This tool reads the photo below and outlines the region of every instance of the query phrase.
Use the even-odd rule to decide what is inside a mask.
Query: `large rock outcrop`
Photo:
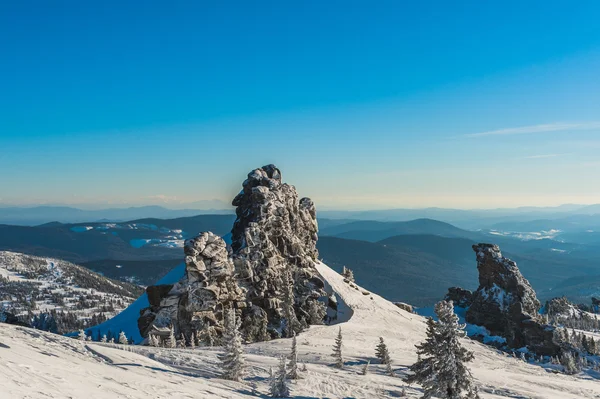
[[[186,240],[184,248],[186,268],[184,277],[177,283],[173,285],[148,286],[147,291],[150,307],[142,310],[138,323],[141,334],[145,336],[152,330],[160,331],[166,327],[173,326],[177,337],[184,335],[188,341],[194,335],[203,333],[207,334],[218,335],[223,327],[224,310],[230,308],[243,308],[245,304],[245,292],[237,283],[233,263],[229,257],[226,245],[222,238],[206,231],[194,238]]]
[[[185,242],[186,275],[176,285],[152,286],[147,288],[150,307],[142,311],[137,324],[143,337],[150,332],[159,336],[170,332],[166,327],[173,326],[177,337],[183,335],[188,339],[199,334],[211,341],[222,333],[224,309],[234,308],[241,317],[243,333],[247,341],[259,341],[300,331],[309,324],[321,323],[325,315],[325,305],[319,299],[325,295],[324,284],[314,266],[318,255],[316,245],[318,228],[314,203],[308,198],[299,199],[295,187],[281,182],[281,172],[272,164],[249,172],[242,189],[233,201],[238,216],[232,230],[232,252],[228,253],[225,242],[219,237],[207,232]]]
[[[243,323],[245,327],[254,324],[252,320],[257,314],[267,317],[270,330],[274,335],[286,330],[282,324],[294,323],[297,331],[305,325],[320,322],[325,313],[317,299],[325,294],[323,282],[320,278],[314,266],[318,256],[316,245],[318,228],[314,203],[308,198],[300,199],[294,186],[283,183],[280,171],[273,165],[267,165],[249,173],[241,191],[232,202],[236,209],[237,218],[232,229],[232,239],[233,259],[240,283],[248,292],[249,308],[245,310]],[[294,312],[296,320],[286,320],[285,307],[286,286],[291,279],[293,283]]]
[[[553,328],[543,323],[539,316],[540,304],[533,289],[530,284],[523,276],[514,261],[503,257],[499,247],[491,244],[479,244],[473,246],[477,259],[477,265],[479,272],[479,288],[473,294],[466,315],[466,322],[486,327],[492,334],[504,337],[510,347],[517,348],[526,346],[538,354],[549,355],[556,355],[559,351],[559,347],[553,343]]]

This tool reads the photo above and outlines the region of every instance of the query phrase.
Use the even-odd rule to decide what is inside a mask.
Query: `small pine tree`
[[[571,352],[567,351],[562,354],[560,359],[560,363],[564,368],[564,372],[567,374],[576,374],[579,370],[574,358]]]
[[[391,359],[388,359],[387,363],[386,364],[386,372],[389,376],[393,377],[397,376],[396,375],[393,369]]]
[[[332,356],[335,360],[335,362],[334,366],[338,368],[343,368],[344,364],[342,353],[342,334],[341,327],[340,327],[336,338]]]
[[[370,360],[368,361],[366,362],[368,363],[365,363],[362,369],[361,374],[362,375],[367,375],[368,373],[368,368],[370,364]]]
[[[128,339],[127,339],[126,335],[122,330],[119,334],[118,341],[118,343],[124,345],[128,345],[129,343]]]
[[[78,339],[81,341],[85,341],[87,337],[85,331],[82,329],[80,329],[78,335]]]
[[[436,396],[443,399],[480,399],[475,386],[474,386],[470,372],[465,364],[473,359],[473,353],[463,348],[459,338],[465,337],[464,326],[458,323],[458,317],[454,314],[452,301],[440,301],[435,306],[435,311],[439,321],[435,321],[430,317],[427,322],[427,337],[425,341],[417,346],[417,354],[422,357],[409,368],[414,373],[406,378],[406,382],[422,384],[425,398]]]
[[[268,319],[266,315],[266,313],[260,320],[258,328],[256,340],[260,342],[264,341],[268,341],[272,338],[271,337],[268,331]]]
[[[322,325],[327,312],[326,309],[326,305],[322,302],[313,299],[308,301],[308,310],[307,310],[309,317],[309,324],[314,325]]]
[[[281,356],[278,369],[277,374],[273,374],[272,368],[270,372],[271,376],[270,385],[270,393],[271,397],[276,398],[288,398],[290,395],[289,387],[288,387],[286,378],[287,374],[286,369],[286,362],[284,357]]]
[[[289,357],[289,362],[288,366],[290,370],[288,374],[288,378],[293,379],[299,379],[297,357],[297,340],[295,334],[293,335],[291,353]]]
[[[175,337],[174,328],[171,324],[170,329],[170,333],[165,345],[168,348],[176,348],[177,344],[176,338]]]
[[[288,270],[284,275],[282,287],[283,291],[282,309],[286,324],[285,325],[285,329],[286,337],[291,337],[294,333],[302,331],[296,315],[294,307],[295,303],[294,290],[294,281],[290,272]]]
[[[105,343],[107,342],[107,338],[106,334],[104,334],[101,339],[100,342]]]
[[[387,346],[384,341],[383,337],[379,337],[380,341],[376,348],[376,356],[380,361],[381,364],[387,364],[391,362],[390,356],[389,353]]]
[[[182,333],[179,340],[177,342],[177,347],[181,349],[185,349],[186,347],[186,340],[183,334],[184,333]]]
[[[352,270],[343,266],[342,276],[347,280],[350,282],[354,282],[355,280],[354,275]]]
[[[241,334],[239,330],[241,324],[240,320],[236,317],[235,310],[231,309],[227,311],[225,318],[225,330],[223,335],[224,347],[225,352],[221,355],[219,357],[222,363],[223,375],[222,373],[223,378],[235,381],[239,381],[243,378],[244,372],[244,359],[242,345]]]

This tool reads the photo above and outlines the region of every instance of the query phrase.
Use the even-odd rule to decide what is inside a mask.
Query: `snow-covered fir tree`
[[[241,334],[239,330],[241,324],[240,319],[236,317],[235,310],[229,309],[226,314],[225,319],[225,330],[223,334],[223,339],[224,353],[219,355],[222,365],[223,372],[222,375],[223,378],[235,381],[239,381],[243,378],[244,372],[244,356],[243,352]]]
[[[354,276],[353,271],[345,266],[343,266],[342,275],[344,278],[350,282],[354,282],[355,280]]]
[[[279,363],[277,373],[273,373],[271,368],[270,375],[270,390],[269,390],[271,397],[276,398],[286,398],[290,397],[290,393],[287,381],[286,361],[285,357],[281,357]]]
[[[177,344],[176,338],[175,335],[174,328],[171,324],[170,329],[170,333],[165,343],[165,347],[170,348],[176,348]]]
[[[283,296],[282,305],[283,315],[285,319],[285,329],[286,337],[291,337],[293,334],[301,331],[301,327],[296,315],[294,307],[295,302],[294,291],[294,282],[291,273],[288,271],[283,274]]]
[[[342,331],[340,326],[339,329],[337,337],[336,337],[333,351],[332,356],[333,357],[335,361],[334,366],[341,369],[344,365],[343,357],[342,352],[342,342],[343,344]]]
[[[424,398],[438,397],[442,399],[475,399],[479,397],[470,372],[465,364],[473,359],[473,353],[462,347],[460,339],[465,336],[464,325],[459,324],[459,319],[454,313],[452,301],[440,301],[435,306],[435,312],[438,318],[437,322],[430,317],[427,322],[427,337],[424,342],[416,346],[420,359],[409,368],[414,373],[406,378],[407,383],[418,383],[422,385],[424,392]]]
[[[126,335],[122,330],[119,334],[118,341],[119,344],[128,345],[129,343],[128,339],[127,339]]]
[[[80,329],[78,335],[78,339],[81,341],[85,341],[87,337],[85,331],[82,329]]]
[[[572,353],[568,351],[564,351],[566,352],[563,352],[560,359],[560,363],[563,367],[566,374],[575,374],[580,371],[578,366]]]
[[[186,341],[185,337],[182,332],[181,336],[180,334],[180,338],[177,342],[177,348],[184,349],[186,348]]]
[[[370,360],[368,361],[366,362],[368,363],[365,363],[361,371],[361,375],[367,375],[368,373],[368,369],[370,364]]]
[[[327,313],[325,304],[315,299],[313,299],[308,301],[308,309],[309,321],[311,325],[319,325],[323,324],[323,321]]]
[[[101,339],[100,342],[105,343],[107,342],[107,338],[106,334],[104,334]]]
[[[289,356],[289,361],[288,365],[289,369],[288,378],[293,379],[299,379],[298,368],[297,345],[297,341],[295,333],[293,336],[291,352]]]
[[[380,341],[378,345],[376,347],[376,356],[380,361],[381,364],[387,364],[391,362],[391,361],[389,353],[387,346],[384,341],[383,337],[379,337]]]

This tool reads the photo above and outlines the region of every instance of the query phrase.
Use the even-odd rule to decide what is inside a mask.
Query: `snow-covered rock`
[[[210,328],[216,329],[220,333],[223,327],[224,309],[235,308],[243,308],[245,304],[245,291],[239,287],[234,275],[234,266],[228,255],[226,245],[223,239],[209,232],[203,232],[196,237],[186,241],[184,250],[185,254],[185,276],[175,284],[151,286],[147,288],[147,294],[150,306],[142,311],[138,323],[141,335],[146,336],[150,328],[163,328],[173,325],[177,338],[182,334],[188,339],[192,339],[192,334]]]
[[[294,186],[282,182],[281,172],[273,164],[251,171],[242,185],[243,189],[235,198],[232,203],[236,208],[237,217],[232,230],[232,241],[233,257],[240,284],[247,289],[248,306],[244,311],[244,328],[254,325],[258,314],[267,317],[270,331],[277,334],[282,331],[285,321],[281,303],[289,275],[293,281],[294,309],[299,322],[305,325],[312,324],[316,307],[320,306],[318,299],[325,295],[323,282],[320,278],[314,266],[318,256],[316,245],[318,228],[314,203],[308,198],[300,199]]]
[[[146,290],[151,305],[143,310],[138,322],[141,335],[146,336],[150,328],[163,328],[173,324],[177,338],[182,334],[188,339],[199,332],[219,336],[223,331],[223,310],[234,308],[241,317],[245,338],[251,340],[267,339],[264,329],[271,336],[283,336],[291,324],[296,332],[309,325],[322,322],[326,310],[319,299],[325,295],[324,284],[314,266],[318,255],[316,248],[317,234],[316,210],[309,198],[299,199],[295,187],[281,182],[281,173],[273,164],[251,171],[243,185],[243,191],[233,199],[237,215],[231,237],[233,254],[229,256],[225,240],[207,231],[184,243],[186,274],[180,281],[172,286],[151,286]]]
[[[560,349],[553,343],[553,328],[542,323],[539,317],[539,310],[541,306],[531,285],[522,275],[515,262],[503,256],[498,245],[486,244],[473,245],[473,249],[477,255],[477,265],[479,273],[479,288],[474,292],[468,309],[466,313],[466,321],[471,324],[482,326],[489,330],[493,335],[498,335],[506,338],[509,346],[515,348],[527,346],[534,352],[545,355],[556,355]]]

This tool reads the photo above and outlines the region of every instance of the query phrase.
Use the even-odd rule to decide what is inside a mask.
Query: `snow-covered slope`
[[[90,324],[93,316],[93,323],[112,317],[130,305],[143,291],[139,286],[106,278],[85,268],[63,260],[50,258],[32,256],[14,252],[0,251],[0,311],[4,310],[26,319],[43,312],[53,312],[58,325],[58,332],[64,332]]]
[[[0,391],[11,398],[42,398],[51,393],[55,397],[116,398],[245,398],[266,395],[268,387],[268,368],[277,364],[277,357],[288,353],[292,340],[284,339],[246,345],[248,375],[242,384],[218,379],[218,348],[171,349],[89,343],[18,327],[0,324]],[[384,337],[390,349],[395,370],[400,377],[415,359],[414,345],[425,338],[425,318],[404,311],[377,295],[349,286],[339,275],[324,264],[317,264],[318,270],[343,303],[353,311],[349,321],[330,326],[313,326],[298,336],[299,361],[307,364],[308,371],[302,374],[304,378],[291,384],[292,396],[302,398],[398,398],[404,384],[400,378],[385,376],[384,367],[375,363],[374,350],[380,336]],[[600,384],[594,380],[549,373],[543,369],[504,355],[474,341],[464,340],[465,346],[476,353],[471,368],[482,392],[482,398],[555,399],[596,398],[600,396]],[[331,367],[332,344],[340,326],[343,334],[343,350],[346,367],[342,371]],[[367,377],[358,373],[368,359],[372,362]],[[408,397],[416,398],[421,395],[418,387],[408,387]]]

